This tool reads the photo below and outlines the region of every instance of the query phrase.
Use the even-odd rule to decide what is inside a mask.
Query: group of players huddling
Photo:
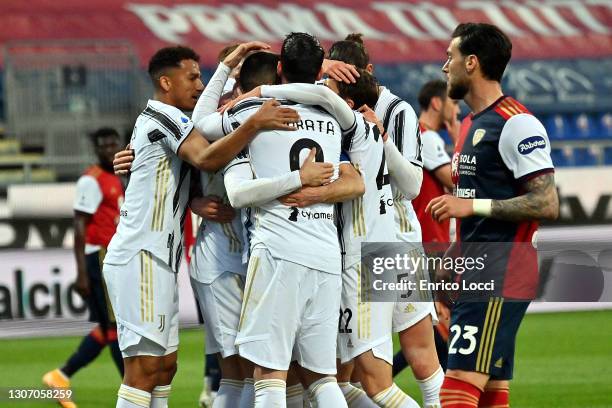
[[[218,354],[223,378],[213,407],[416,407],[420,406],[393,383],[392,372],[393,353],[392,334],[398,332],[402,350],[420,386],[424,407],[509,407],[508,386],[512,373],[515,336],[529,300],[504,302],[505,297],[517,299],[505,289],[487,302],[456,302],[451,305],[451,335],[446,374],[440,366],[434,343],[433,326],[438,320],[432,299],[420,302],[366,302],[361,293],[361,242],[420,242],[422,233],[411,202],[419,193],[423,176],[421,129],[413,107],[376,82],[364,45],[354,36],[334,44],[326,55],[316,38],[306,33],[291,33],[285,38],[278,56],[260,41],[241,44],[222,60],[206,88],[201,81],[197,53],[186,47],[161,48],[150,60],[149,71],[156,94],[136,121],[129,148],[115,159],[116,171],[131,172],[119,224],[104,261],[104,276],[117,322],[119,345],[124,358],[125,374],[118,393],[117,407],[166,407],[173,377],[177,369],[178,329],[178,295],[176,274],[181,263],[183,234],[187,208],[203,216],[190,268],[191,281],[205,322],[207,354]],[[457,217],[457,241],[531,242],[539,219],[557,217],[558,207],[548,140],[543,126],[520,103],[502,94],[500,81],[511,54],[511,41],[492,25],[467,23],[454,30],[443,69],[448,78],[448,98],[465,101],[472,111],[462,125],[451,165],[456,195],[441,195],[426,203],[425,212],[438,224]],[[231,72],[237,72],[237,83],[230,97],[223,92]],[[538,142],[518,148],[527,139]]]

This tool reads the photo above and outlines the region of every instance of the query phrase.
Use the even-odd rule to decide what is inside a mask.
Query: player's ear
[[[159,86],[164,92],[168,92],[171,88],[171,81],[169,77],[165,76],[161,76],[159,80]]]
[[[321,67],[317,75],[316,80],[319,81],[320,81],[323,76],[323,67]]]
[[[277,64],[277,74],[279,78],[282,78],[282,63],[279,61]]]
[[[369,63],[368,63],[366,67],[367,68],[365,68],[368,73],[372,74],[374,70],[373,64]]]
[[[440,97],[436,96],[435,96],[431,98],[430,104],[431,108],[435,111],[437,112],[441,110],[442,108],[442,101]]]
[[[352,110],[353,109],[355,108],[355,104],[353,100],[351,98],[346,98],[348,99],[345,99],[346,102]]]
[[[465,65],[466,71],[469,74],[473,73],[477,68],[479,64],[478,58],[477,56],[472,54],[467,56],[464,61]]]

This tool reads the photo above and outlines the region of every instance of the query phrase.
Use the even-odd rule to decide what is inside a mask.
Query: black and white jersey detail
[[[284,259],[330,273],[339,274],[341,270],[340,251],[334,221],[334,212],[333,205],[323,203],[304,208],[283,206],[277,199],[252,209],[250,235],[251,248],[266,247],[275,258]],[[255,178],[269,178],[288,173],[300,167],[312,147],[317,149],[316,160],[333,163],[336,168],[336,178],[341,148],[342,132],[336,119],[321,111],[320,107],[316,107],[278,100],[282,105],[290,106],[299,113],[300,119],[295,131],[261,131],[249,145],[250,164]],[[266,99],[242,101],[243,107],[223,115],[223,126],[228,128],[232,122],[244,123],[255,111],[252,107],[261,105]],[[249,101],[249,108],[244,108]]]
[[[364,123],[363,129],[366,133],[363,138],[359,138],[364,141],[354,146],[352,150],[347,152],[351,162],[362,175],[365,186],[365,191],[364,195],[353,200],[345,202],[341,205],[342,214],[342,231],[341,248],[344,247],[345,255],[344,260],[345,267],[348,268],[359,262],[361,258],[361,242],[392,242],[396,241],[394,201],[385,157],[383,140],[376,125],[366,122],[360,114],[356,120]]]
[[[392,93],[386,87],[380,87],[379,97],[375,108],[375,112],[378,118],[383,118],[383,126],[389,137],[394,143],[405,159],[417,166],[422,167],[422,143],[417,116],[412,106]],[[421,242],[421,227],[410,200],[406,199],[400,191],[394,185],[392,180],[391,184],[394,196],[396,232],[400,240],[406,242]]]
[[[177,108],[158,101],[150,100],[146,108],[137,119],[130,142],[135,153],[135,157],[131,170],[130,182],[126,190],[124,203],[121,208],[121,215],[117,231],[110,243],[105,262],[111,264],[124,265],[134,256],[142,250],[149,251],[177,273],[182,255],[182,235],[189,192],[190,176],[190,167],[177,156],[178,150],[193,129],[193,124],[189,118]]]

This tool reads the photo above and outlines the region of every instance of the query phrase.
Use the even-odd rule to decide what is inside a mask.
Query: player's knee
[[[222,376],[225,379],[243,380],[242,373],[239,358],[236,354],[232,356],[220,359],[220,365]]]
[[[125,367],[124,384],[136,388],[150,392],[158,383],[161,369],[161,362],[159,358],[148,356],[138,356],[125,359],[124,361]]]
[[[355,361],[359,371],[359,378],[363,387],[367,394],[371,397],[375,395],[391,386],[393,382],[392,377],[392,366],[384,360],[375,357],[371,351],[370,351],[357,357],[356,361]]]

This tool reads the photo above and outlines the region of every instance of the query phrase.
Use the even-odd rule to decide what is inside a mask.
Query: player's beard
[[[448,93],[448,97],[452,99],[459,100],[463,99],[469,90],[469,85],[468,80],[464,79],[462,80],[458,80],[454,82],[449,82]]]

